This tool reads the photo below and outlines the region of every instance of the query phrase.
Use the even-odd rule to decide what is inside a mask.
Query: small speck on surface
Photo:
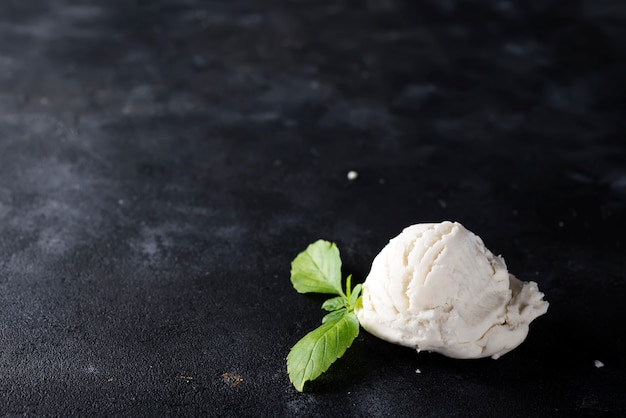
[[[419,368],[415,370],[416,375],[417,374],[421,374],[421,370]]]
[[[347,179],[350,180],[355,180],[358,176],[358,172],[352,170],[347,173]]]
[[[599,360],[595,360],[594,363],[594,364],[596,368],[600,368],[604,367],[604,363],[603,362]]]
[[[243,377],[235,373],[225,372],[220,376],[223,378],[224,382],[231,386],[229,387],[235,388],[240,385],[243,381]]]

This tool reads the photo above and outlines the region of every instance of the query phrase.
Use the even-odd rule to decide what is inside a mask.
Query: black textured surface
[[[143,1],[3,0],[0,5],[0,392],[3,416],[127,415],[322,416],[536,416],[620,415],[626,412],[626,375],[624,358],[626,193],[626,7],[620,1],[455,1],[370,0],[366,1]],[[321,237],[338,242],[346,268],[362,281],[376,252],[407,224],[456,219],[481,236],[489,248],[505,257],[511,271],[523,280],[535,280],[551,303],[548,314],[534,322],[528,339],[516,350],[498,360],[459,361],[391,345],[362,332],[346,356],[301,395],[289,384],[284,361],[290,347],[321,320],[320,299],[298,295],[289,283],[289,262],[307,244]],[[360,173],[354,181],[345,176],[350,169]]]

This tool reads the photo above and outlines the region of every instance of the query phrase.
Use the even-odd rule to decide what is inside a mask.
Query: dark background
[[[135,1],[3,0],[0,4],[0,377],[1,414],[8,416],[196,416],[612,416],[626,413],[626,369],[624,360],[626,192],[626,6],[622,1],[292,0]],[[480,236],[494,253],[504,255],[510,270],[523,280],[535,280],[551,305],[548,313],[534,322],[526,342],[499,360],[455,360],[388,344],[362,331],[349,352],[303,394],[295,392],[286,375],[285,358],[292,344],[319,324],[321,298],[296,294],[289,281],[290,260],[319,237],[338,242],[346,270],[362,282],[376,253],[407,224],[457,219]],[[347,180],[349,170],[358,171],[358,179]]]

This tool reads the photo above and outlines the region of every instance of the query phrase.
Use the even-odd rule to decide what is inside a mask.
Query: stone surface
[[[9,416],[136,415],[287,416],[515,416],[624,414],[626,381],[622,329],[626,320],[624,267],[626,203],[625,183],[626,7],[618,1],[365,1],[150,1],[6,0],[0,2],[0,369],[1,414]],[[321,321],[320,298],[297,295],[289,283],[289,262],[309,243],[321,237],[339,243],[347,270],[363,281],[374,255],[407,224],[456,219],[481,236],[490,249],[505,256],[509,269],[521,279],[536,281],[552,305],[547,315],[533,323],[527,342],[500,360],[459,361],[390,345],[362,332],[346,356],[301,395],[289,384],[284,360],[292,344]]]

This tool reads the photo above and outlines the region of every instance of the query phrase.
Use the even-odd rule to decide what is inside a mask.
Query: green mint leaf
[[[354,304],[354,309],[359,310],[357,309],[362,309],[363,307],[362,301],[362,297],[360,295],[357,300],[355,306]]]
[[[348,300],[350,299],[351,289],[351,282],[352,276],[351,274],[347,276],[346,281],[346,291],[345,296],[346,294],[346,299]]]
[[[329,368],[338,358],[342,357],[359,333],[359,323],[355,313],[346,311],[338,311],[328,315],[337,315],[337,317],[324,323],[319,327],[306,335],[294,345],[287,357],[287,368],[290,380],[298,391],[302,392],[306,381],[314,380]]]
[[[362,289],[362,285],[361,284],[357,284],[351,291],[351,293],[348,302],[348,306],[350,306],[353,310],[356,305],[358,299]]]
[[[342,308],[346,306],[346,299],[342,296],[339,296],[332,298],[325,301],[322,305],[322,309],[326,310],[327,311],[335,311]]]
[[[339,251],[336,245],[327,241],[319,240],[311,244],[292,261],[291,268],[291,281],[295,289],[300,293],[306,293],[310,292],[319,293],[327,293],[340,295],[344,295],[341,285],[341,260]]]
[[[342,317],[345,313],[347,309],[343,308],[336,311],[334,311],[328,314],[323,317],[322,322],[323,324],[327,322],[335,320]]]

